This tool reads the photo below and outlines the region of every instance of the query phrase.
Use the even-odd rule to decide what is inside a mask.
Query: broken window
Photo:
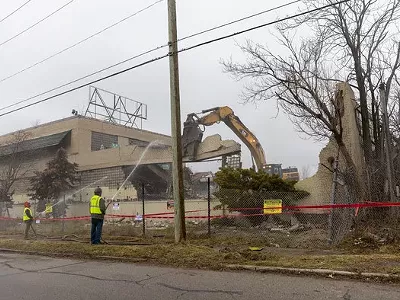
[[[148,146],[149,142],[136,139],[133,138],[129,138],[129,145],[133,145],[141,147],[146,147]]]
[[[103,133],[96,132],[92,132],[91,139],[91,149],[92,151],[96,151],[118,147],[118,136],[114,135],[111,135]]]

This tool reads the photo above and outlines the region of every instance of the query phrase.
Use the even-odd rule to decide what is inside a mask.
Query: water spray
[[[82,191],[90,187],[91,186],[96,184],[108,178],[108,176],[104,176],[104,177],[88,185],[73,193],[72,195],[74,195],[81,192]]]
[[[105,176],[98,180],[97,180],[90,184],[80,189],[73,193],[68,195],[68,196],[72,196],[79,193],[88,188],[108,178],[108,176]],[[65,200],[63,199],[60,200],[51,206],[52,208],[58,205]],[[44,211],[38,213],[39,215],[39,216],[46,212]]]
[[[115,198],[125,185],[127,182],[135,172],[138,167],[141,163],[147,152],[151,147],[157,145],[155,144],[159,144],[159,142],[158,140],[154,140],[148,144],[143,152],[140,157],[136,165],[130,173],[122,184],[121,186],[113,196],[111,200],[112,201],[114,201]]]

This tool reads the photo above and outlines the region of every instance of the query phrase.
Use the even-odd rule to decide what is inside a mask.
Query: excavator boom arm
[[[232,109],[226,106],[222,107],[218,107],[202,111],[203,114],[208,113],[209,114],[199,117],[194,114],[189,115],[193,120],[195,115],[197,124],[206,126],[210,126],[221,121],[223,121],[249,149],[253,157],[258,170],[264,169],[266,162],[265,154],[263,149],[260,143],[257,138],[243,123],[234,113]]]

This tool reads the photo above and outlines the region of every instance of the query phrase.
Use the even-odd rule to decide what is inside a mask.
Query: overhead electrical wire
[[[161,2],[164,2],[166,0],[158,0],[152,4],[122,19],[117,22],[112,24],[93,34],[57,52],[51,55],[46,58],[35,63],[19,71],[1,79],[0,78],[0,83],[5,81],[16,76],[37,66],[73,48],[97,36],[114,27],[135,16],[151,8],[157,4]]]
[[[100,73],[120,65],[132,60],[154,52],[163,48],[168,47],[168,43],[151,49],[114,64],[91,73],[84,76],[62,85],[56,87],[46,92],[39,94],[27,99],[22,100],[4,107],[0,108],[0,111],[13,107],[48,93],[61,88],[77,82]],[[186,36],[177,40],[176,42],[182,41],[187,39],[207,33],[224,27],[229,25],[243,21],[265,13],[273,11],[293,4],[302,1],[300,0],[295,1],[291,2],[260,12],[256,14],[251,15],[214,27],[202,31],[197,33]],[[4,80],[0,80],[1,83]],[[151,4],[153,5],[157,3]]]
[[[44,95],[59,89],[77,82],[97,74],[109,69],[110,69],[123,63],[131,60],[135,58],[138,58],[154,51],[157,49],[161,49],[162,47],[161,45],[160,47],[149,50],[141,53],[124,61],[107,67],[89,74],[69,82],[56,87],[51,89],[47,91],[28,98],[0,108],[0,112],[8,108],[10,108],[29,101],[36,98]]]
[[[190,46],[179,50],[176,53],[184,52],[216,42],[249,32],[255,30],[272,25],[295,18],[299,17],[315,12],[337,5],[347,2],[351,0],[344,0],[332,3],[296,14],[283,18],[256,26],[252,27],[227,35],[226,35]],[[122,74],[132,70],[166,58],[174,54],[175,53],[169,53],[164,55],[151,59],[122,70],[108,75],[92,81],[59,93],[37,101],[12,110],[8,111],[4,113],[0,114],[0,117],[22,110],[27,108],[50,100],[93,84]],[[23,100],[21,100],[25,102],[43,95],[61,87],[57,87],[57,88],[50,90]],[[70,81],[67,85],[72,83]]]
[[[41,19],[32,25],[28,27],[22,31],[10,38],[0,43],[0,47],[13,40],[31,29],[38,25],[52,16],[66,7],[76,0],[70,0],[70,1],[62,6],[45,17]]]
[[[1,23],[10,17],[21,9],[30,2],[33,0],[28,0],[19,7],[10,13],[2,19],[0,20],[0,24]]]
[[[269,9],[261,11],[261,12],[250,15],[221,25],[202,31],[185,37],[177,40],[179,41],[177,42],[181,41],[201,35],[224,27],[231,25],[262,15],[282,8],[301,2],[303,2],[303,0],[294,0],[296,1],[289,2]]]
[[[64,49],[53,54],[48,57],[29,66],[19,71],[1,79],[0,78],[0,83],[12,78],[43,63],[71,49],[96,36],[113,27],[134,16],[150,8],[160,2],[162,2],[165,0],[160,0],[131,15],[112,25],[107,27],[96,33]],[[296,0],[264,11],[254,14],[247,16],[243,18],[214,27],[185,37],[177,40],[178,42],[213,31],[218,29],[256,17],[269,12],[283,8],[288,6],[303,1],[301,0]],[[169,46],[166,44],[161,46],[154,48],[154,50],[149,52],[149,53],[160,49]],[[135,56],[130,59],[125,60],[117,64],[118,65],[126,62],[132,59],[137,58],[137,56]],[[101,73],[104,69],[100,71]]]

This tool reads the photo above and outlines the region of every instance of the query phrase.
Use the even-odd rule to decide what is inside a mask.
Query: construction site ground
[[[267,272],[271,271],[297,273],[305,273],[326,276],[345,276],[365,280],[387,281],[400,283],[400,244],[383,245],[372,249],[365,246],[354,245],[349,241],[339,246],[322,248],[286,248],[275,246],[260,238],[189,236],[187,241],[182,244],[175,244],[172,238],[150,236],[146,237],[109,236],[103,236],[105,244],[101,245],[90,245],[89,239],[86,235],[40,236],[36,239],[24,240],[22,235],[9,235],[5,234],[0,236],[0,252],[9,250],[42,255],[88,259],[106,259],[177,267],[219,270],[236,269],[253,270]]]

